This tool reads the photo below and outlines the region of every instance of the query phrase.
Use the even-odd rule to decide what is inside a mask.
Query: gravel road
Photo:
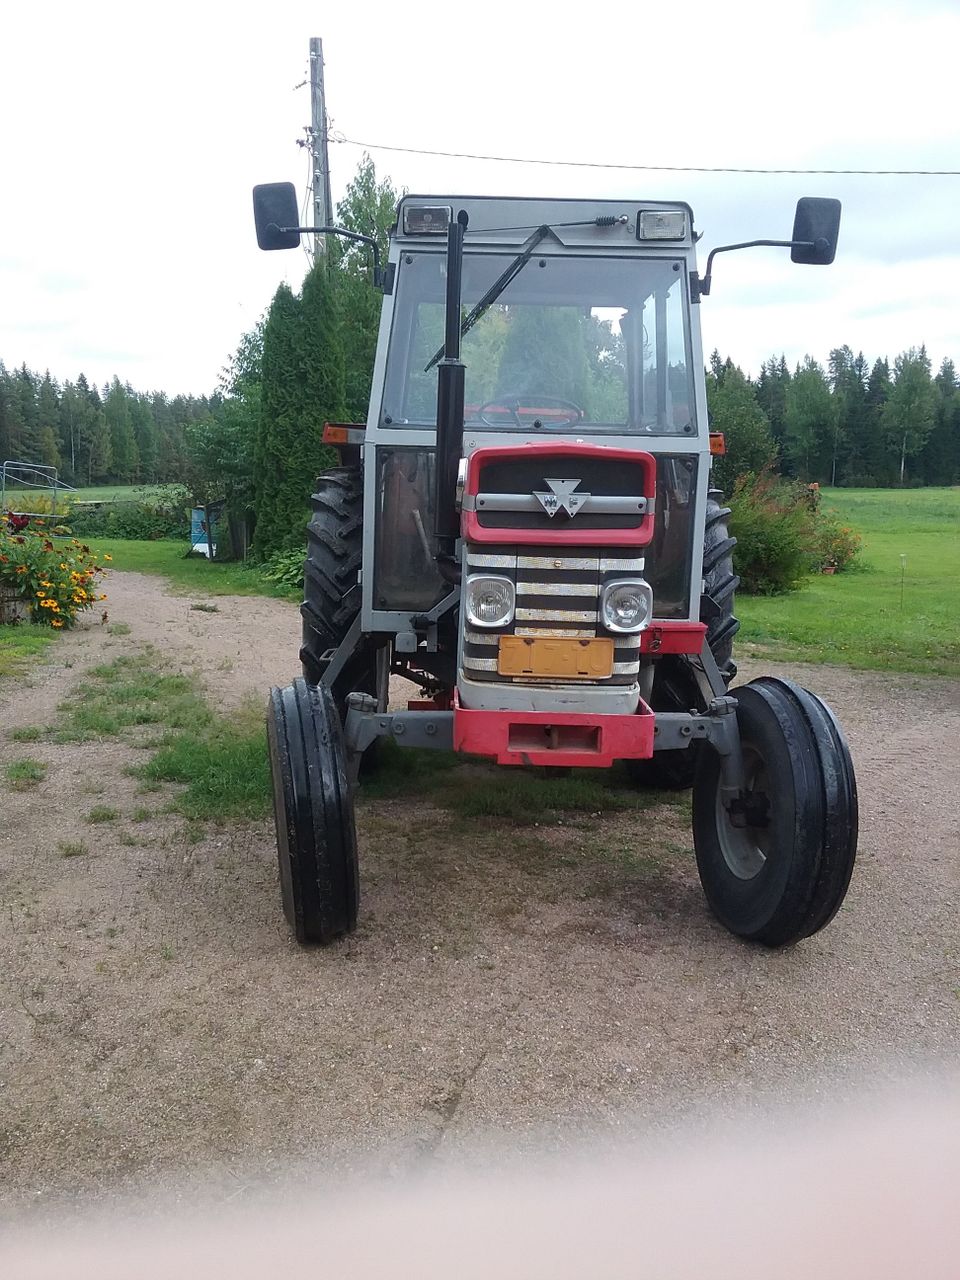
[[[61,638],[51,662],[0,688],[0,766],[27,753],[49,764],[48,780],[39,792],[4,791],[0,849],[0,1214],[13,1218],[142,1186],[181,1187],[193,1177],[227,1200],[301,1162],[327,1170],[405,1170],[417,1162],[462,1162],[481,1137],[510,1153],[537,1145],[560,1150],[586,1133],[629,1132],[676,1117],[757,1104],[788,1092],[815,1097],[955,1061],[960,1041],[960,685],[948,681],[829,668],[780,667],[831,702],[850,735],[861,792],[861,851],[848,900],[830,929],[790,950],[773,953],[735,942],[708,915],[698,888],[685,811],[668,804],[639,815],[598,818],[594,829],[541,828],[519,842],[511,828],[478,822],[475,839],[444,838],[451,817],[422,798],[364,803],[359,819],[364,899],[359,932],[330,951],[303,951],[292,944],[278,906],[272,829],[267,823],[213,829],[192,844],[178,817],[160,811],[148,822],[132,821],[144,798],[123,768],[143,754],[115,741],[58,746],[9,740],[17,726],[49,723],[86,668],[152,643],[174,669],[198,673],[213,701],[230,708],[295,675],[298,617],[289,603],[219,596],[217,613],[198,613],[154,577],[117,573],[109,582],[111,620],[130,625],[121,637],[96,624]],[[90,828],[82,816],[99,799],[121,810],[122,820]],[[56,842],[83,839],[91,852],[64,859]]]

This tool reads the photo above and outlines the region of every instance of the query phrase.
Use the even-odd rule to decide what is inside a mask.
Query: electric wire
[[[515,164],[524,164],[608,170],[717,174],[760,175],[839,176],[935,177],[960,177],[960,170],[938,169],[892,169],[757,167],[670,165],[605,162],[524,157],[451,151],[385,144],[356,140],[338,132],[327,135],[329,142],[354,146],[365,149],[437,157]]]

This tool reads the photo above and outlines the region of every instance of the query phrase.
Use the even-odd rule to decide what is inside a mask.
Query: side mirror
[[[834,261],[840,224],[841,204],[838,199],[806,197],[798,200],[792,237],[793,242],[807,242],[801,245],[794,244],[791,249],[791,259],[794,263],[828,265]]]
[[[289,182],[256,185],[253,189],[253,199],[257,241],[261,250],[296,249],[300,245],[299,216],[294,184]]]

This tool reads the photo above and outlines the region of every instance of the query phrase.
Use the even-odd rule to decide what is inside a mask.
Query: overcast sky
[[[162,6],[33,2],[4,8],[0,62],[0,360],[103,383],[115,373],[139,389],[208,393],[242,333],[255,322],[281,279],[300,284],[304,254],[260,254],[253,234],[250,189],[257,182],[293,179],[303,194],[307,156],[296,144],[309,120],[308,41],[323,37],[329,114],[335,132],[370,143],[596,162],[699,166],[960,169],[960,115],[956,103],[960,8],[956,3],[818,2],[583,4],[569,0],[431,4],[167,3]],[[787,252],[767,249],[717,259],[713,294],[702,307],[705,350],[717,347],[754,373],[768,353],[784,351],[792,364],[807,351],[824,362],[831,347],[846,342],[872,359],[925,342],[936,366],[945,354],[960,360],[958,178],[869,178],[639,173],[478,162],[372,151],[379,172],[415,192],[684,199],[693,205],[704,251],[717,242],[789,235],[798,195],[835,195],[845,205],[838,256],[833,268],[791,266]],[[362,154],[343,143],[330,151],[335,201]]]

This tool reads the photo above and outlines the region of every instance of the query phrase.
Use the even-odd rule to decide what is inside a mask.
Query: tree
[[[512,315],[499,368],[495,393],[526,396],[545,395],[569,400],[581,405],[588,382],[588,361],[577,311],[571,307],[519,306],[511,310]]]
[[[59,468],[61,462],[57,438],[59,426],[59,407],[58,390],[47,370],[39,387],[37,399],[37,444],[39,461],[46,466]]]
[[[129,405],[134,438],[139,460],[139,475],[144,482],[155,483],[159,480],[159,436],[149,400],[143,396],[132,394]]]
[[[336,269],[321,260],[308,273],[299,299],[283,284],[276,293],[264,328],[262,368],[262,408],[254,450],[257,521],[254,540],[254,553],[262,559],[278,551],[298,549],[304,546],[308,500],[316,474],[331,461],[332,451],[322,443],[323,422],[343,416],[345,391],[344,355],[338,323],[337,303],[329,274]]]
[[[140,460],[133,428],[133,420],[130,404],[130,397],[125,387],[121,385],[118,378],[114,377],[105,398],[103,411],[109,428],[113,475],[122,483],[128,483],[138,478]]]
[[[842,467],[849,458],[855,446],[858,426],[863,418],[866,390],[864,377],[865,363],[862,354],[855,358],[850,347],[846,345],[831,351],[828,360],[828,378],[834,403],[833,431],[830,464],[830,485],[838,484],[838,465]]]
[[[785,431],[785,414],[787,389],[790,381],[790,373],[784,355],[778,357],[772,356],[761,365],[761,372],[756,384],[756,395],[758,403],[767,416],[774,439],[782,456]]]
[[[382,294],[373,286],[371,253],[366,246],[330,238],[329,242],[331,259],[338,269],[333,279],[341,320],[341,337],[344,350],[345,412],[349,421],[366,423],[382,301]],[[382,262],[386,262],[389,229],[395,220],[399,194],[389,179],[378,183],[374,161],[365,153],[337,209],[338,221],[346,229],[373,237],[378,243]]]
[[[904,484],[907,457],[912,457],[921,451],[934,426],[937,396],[931,377],[930,363],[925,346],[900,353],[895,360],[893,386],[882,412],[881,421],[884,431],[894,448],[899,450],[899,484]]]
[[[788,388],[785,405],[785,453],[791,468],[805,480],[825,480],[829,474],[834,435],[834,422],[836,410],[823,369],[809,354],[796,369]]]
[[[960,394],[955,366],[952,360],[945,358],[934,381],[937,393],[937,400],[934,426],[922,451],[920,461],[924,484],[960,484]]]
[[[716,484],[729,495],[737,477],[747,473],[758,473],[775,464],[778,451],[766,415],[758,403],[753,386],[738,367],[725,368],[721,383],[713,373],[707,375],[707,394],[710,429],[724,434],[726,453],[714,460],[713,474]]]

